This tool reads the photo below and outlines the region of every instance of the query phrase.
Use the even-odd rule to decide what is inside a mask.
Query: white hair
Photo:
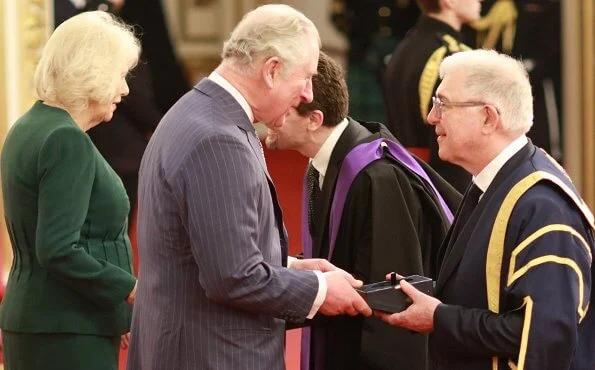
[[[465,77],[465,89],[473,95],[476,99],[496,106],[500,112],[504,131],[512,134],[527,133],[533,124],[533,100],[531,86],[527,72],[521,62],[511,57],[492,50],[479,49],[468,51],[458,52],[444,59],[440,67],[440,78],[455,70],[463,70]]]
[[[270,4],[261,6],[246,14],[233,31],[230,37],[224,44],[221,56],[225,60],[230,60],[243,71],[252,68],[256,60],[278,56],[284,63],[285,72],[304,59],[304,37],[313,36],[317,38],[320,46],[320,37],[314,24],[302,13],[287,5],[279,4]]]
[[[110,102],[116,94],[122,78],[121,73],[124,68],[131,69],[137,64],[140,51],[140,43],[134,35],[132,28],[117,20],[111,15],[102,11],[93,11],[79,14],[65,21],[55,29],[45,46],[35,72],[34,83],[39,99],[56,103],[72,112],[79,112],[87,109],[90,100],[100,103]]]

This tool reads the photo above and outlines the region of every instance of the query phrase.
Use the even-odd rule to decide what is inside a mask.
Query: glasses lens
[[[433,96],[432,99],[432,107],[434,112],[439,120],[441,117],[441,102],[439,98],[435,96]]]

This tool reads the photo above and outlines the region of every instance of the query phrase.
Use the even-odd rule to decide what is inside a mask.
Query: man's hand
[[[130,304],[134,304],[138,281],[136,281],[132,291],[131,292],[126,298],[126,302]]]
[[[336,270],[323,273],[327,282],[327,290],[325,299],[318,312],[322,314],[330,316],[342,314],[347,314],[353,316],[360,314],[365,316],[369,316],[373,313],[365,301],[354,289],[362,286],[363,282],[354,278],[348,273],[342,270]]]
[[[314,258],[308,259],[292,259],[291,266],[292,269],[307,270],[315,270],[323,272],[326,272],[338,270],[342,270],[335,266],[326,259]]]
[[[399,313],[389,314],[375,310],[375,315],[385,321],[392,325],[406,328],[413,331],[420,332],[432,332],[434,315],[436,308],[441,302],[437,299],[421,292],[404,280],[400,280],[400,289],[414,302],[404,311]]]

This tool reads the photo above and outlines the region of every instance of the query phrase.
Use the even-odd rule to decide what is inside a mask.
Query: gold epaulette
[[[453,37],[447,34],[441,36],[444,45],[435,50],[428,59],[421,74],[418,86],[421,115],[425,123],[428,115],[430,103],[439,74],[439,66],[447,54],[449,55],[460,51],[471,50],[468,46],[458,41]]]
[[[516,35],[518,11],[514,0],[498,0],[492,6],[486,15],[482,17],[471,25],[477,32],[477,45],[482,48],[489,49],[494,49],[499,39],[502,38],[502,51],[508,54],[512,52]]]
[[[428,115],[428,109],[433,92],[439,73],[439,67],[447,52],[446,46],[442,46],[433,52],[426,63],[420,77],[418,88],[420,101],[420,112],[425,123]]]
[[[446,34],[445,33],[442,37],[443,42],[447,45],[450,54],[452,54],[460,51],[464,51],[471,50],[471,48],[464,44],[460,42],[455,38],[450,35]]]

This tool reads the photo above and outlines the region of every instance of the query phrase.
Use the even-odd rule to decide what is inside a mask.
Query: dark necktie
[[[306,186],[308,227],[311,241],[315,233],[314,225],[315,215],[315,211],[318,201],[320,193],[319,180],[319,173],[311,163],[310,163],[307,169],[306,176]],[[305,327],[302,329],[301,348],[300,358],[301,360],[301,370],[310,370],[310,345],[312,340],[310,327]],[[306,258],[312,257],[312,247],[310,244],[309,249],[308,253],[305,246],[304,254]]]
[[[447,243],[442,245],[438,254],[437,259],[438,264],[437,267],[443,266],[445,261],[448,257],[460,233],[467,222],[470,216],[477,205],[480,197],[483,192],[472,182],[465,194],[460,208],[455,217],[453,225],[451,227],[452,231],[448,240]]]
[[[483,193],[479,187],[473,182],[469,188],[461,206],[461,210],[455,222],[459,227],[463,227],[466,223],[471,214],[477,205],[480,197]]]
[[[479,202],[479,198],[483,192],[480,188],[477,187],[474,182],[472,182],[463,199],[463,204],[461,204],[461,209],[455,217],[454,223],[452,226],[452,232],[450,238],[449,246],[456,241],[459,234],[467,222],[473,211],[477,205],[477,202]]]
[[[314,225],[315,216],[316,208],[321,193],[319,183],[319,173],[314,166],[310,164],[307,171],[307,180],[308,212],[308,224],[311,235],[313,235],[315,230]]]

